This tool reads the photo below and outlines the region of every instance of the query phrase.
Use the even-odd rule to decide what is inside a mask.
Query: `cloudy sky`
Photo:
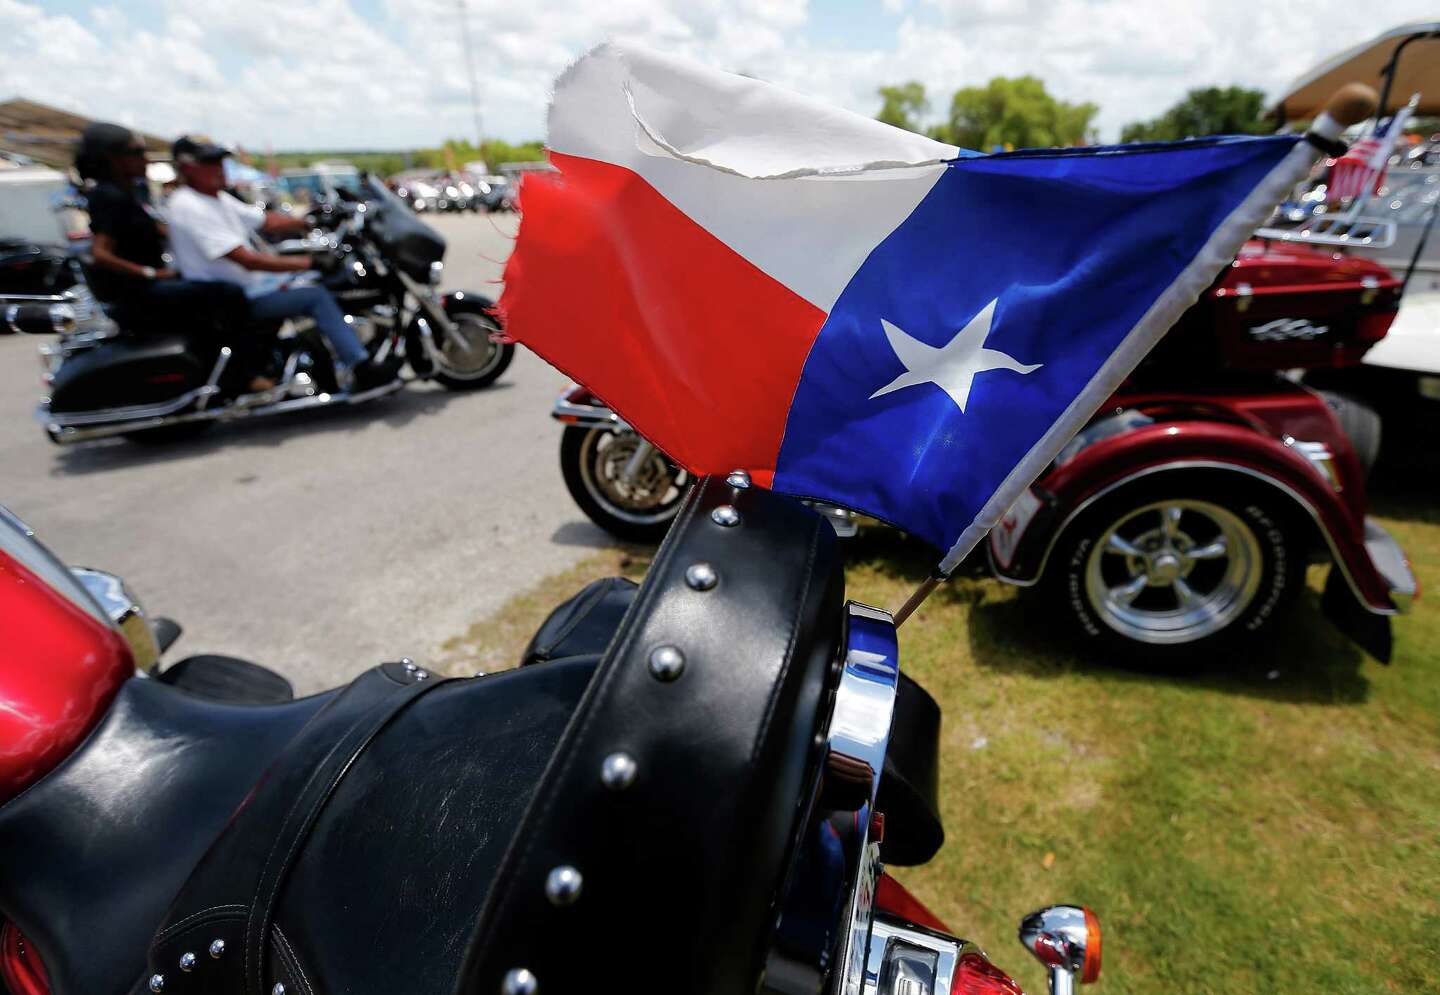
[[[877,110],[876,86],[916,77],[944,100],[954,88],[1004,74],[1034,73],[1064,99],[1098,103],[1101,138],[1112,140],[1127,121],[1156,115],[1192,86],[1237,83],[1277,92],[1294,76],[1325,56],[1404,21],[1437,16],[1434,0],[1304,0],[837,0],[110,0],[0,0],[0,99],[18,95],[167,135],[192,129],[258,149],[391,148],[431,145],[448,136],[473,136],[475,129],[460,26],[462,2],[467,9],[481,89],[482,126],[487,134],[514,140],[541,136],[550,81],[571,59],[607,37],[638,42],[776,82],[867,114]]]

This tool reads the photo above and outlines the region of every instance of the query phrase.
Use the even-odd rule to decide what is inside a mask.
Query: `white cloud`
[[[1428,15],[1431,0],[1395,0],[1365,8],[1363,24],[1350,0],[1311,0],[1302,6],[1219,0],[1202,5],[1178,0],[875,0],[874,20],[901,24],[872,41],[823,37],[809,25],[807,0],[547,0],[545,4],[468,0],[486,131],[513,139],[540,135],[551,82],[570,60],[605,37],[643,43],[727,69],[745,71],[868,114],[875,112],[877,85],[917,78],[928,85],[937,113],[955,88],[1003,74],[1033,73],[1064,99],[1099,103],[1101,134],[1112,138],[1124,122],[1156,115],[1192,86],[1238,83],[1276,91],[1294,75],[1333,51],[1394,24]],[[401,147],[474,133],[469,85],[455,0],[387,0],[374,17],[362,16],[349,0],[163,0],[144,16],[111,0],[78,17],[50,13],[36,0],[0,0],[0,97],[17,94],[167,135],[194,129],[258,147]]]
[[[1401,23],[1434,16],[1434,4],[1425,0],[1395,0],[1359,7],[1349,0],[1308,0],[1304,3],[1257,3],[1252,0],[1212,0],[1203,4],[1178,0],[920,0],[910,4],[893,64],[916,67],[911,75],[927,83],[932,91],[948,94],[957,86],[1027,72],[1044,79],[1051,92],[1071,101],[1089,100],[1101,106],[1098,122],[1103,136],[1113,139],[1125,122],[1156,116],[1191,88],[1208,85],[1246,85],[1277,94],[1298,75],[1327,56]]]

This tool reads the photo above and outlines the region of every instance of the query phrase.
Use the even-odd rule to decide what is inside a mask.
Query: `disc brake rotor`
[[[454,332],[440,336],[439,350],[446,373],[463,378],[475,377],[487,372],[499,358],[501,347],[490,339],[491,332],[499,329],[493,327],[479,315],[461,314],[452,317]]]
[[[635,456],[640,443],[639,437],[630,432],[615,436],[599,455],[599,471],[597,483],[611,501],[638,510],[649,510],[661,505],[674,486],[674,474],[662,454],[653,448],[627,480],[626,472]]]

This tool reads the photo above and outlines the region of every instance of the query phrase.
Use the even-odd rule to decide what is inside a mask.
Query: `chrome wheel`
[[[1217,504],[1201,500],[1181,499],[1153,503],[1127,512],[1102,532],[1086,561],[1084,587],[1089,606],[1104,623],[1122,635],[1145,644],[1172,644],[1190,643],[1223,630],[1245,612],[1257,595],[1265,565],[1259,540],[1250,526],[1234,513]]]
[[[480,379],[492,373],[504,358],[502,345],[492,340],[491,335],[500,331],[499,326],[483,314],[465,312],[449,315],[455,330],[439,335],[438,350],[440,371],[457,380],[463,381]]]
[[[688,474],[675,466],[655,447],[632,430],[620,431],[591,430],[582,443],[579,467],[585,490],[609,514],[622,521],[637,525],[650,525],[667,521],[672,518],[689,482]]]

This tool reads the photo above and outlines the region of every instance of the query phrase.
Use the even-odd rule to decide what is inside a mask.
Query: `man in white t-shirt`
[[[388,365],[382,368],[368,362],[367,353],[329,291],[319,285],[301,285],[295,277],[314,268],[310,255],[281,255],[259,249],[252,237],[256,231],[301,230],[305,222],[244,203],[224,191],[224,160],[229,151],[206,140],[183,136],[172,147],[174,162],[185,184],[176,189],[165,205],[170,247],[176,267],[186,279],[227,281],[245,289],[253,317],[259,321],[302,316],[311,317],[333,350],[342,386],[374,386],[393,379],[395,371]]]

